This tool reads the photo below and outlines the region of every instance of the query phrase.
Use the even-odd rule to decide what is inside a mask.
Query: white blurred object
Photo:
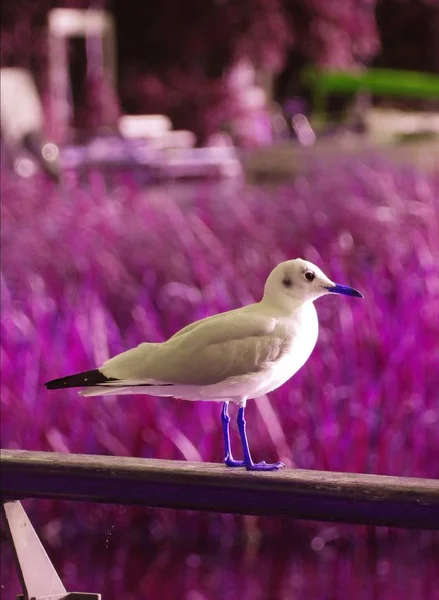
[[[73,118],[73,108],[71,84],[69,69],[68,40],[73,37],[82,37],[86,39],[87,53],[87,70],[92,68],[105,78],[111,89],[115,90],[116,74],[116,53],[115,30],[113,17],[105,11],[92,9],[84,10],[58,8],[50,11],[48,19],[49,63],[49,80],[50,96],[53,125],[60,141],[67,141]],[[94,66],[89,64],[92,53],[95,60]]]
[[[157,137],[165,134],[170,131],[172,125],[170,119],[163,115],[124,115],[119,118],[118,123],[120,132],[124,137],[131,138],[144,138]]]
[[[59,180],[59,151],[56,145],[46,141],[43,131],[44,121],[44,115],[41,101],[33,78],[30,72],[21,68],[10,67],[1,69],[0,76],[1,134],[5,149],[14,168],[18,175],[22,177],[31,177],[37,170],[37,164],[55,180]]]
[[[298,141],[304,146],[312,146],[316,141],[316,135],[309,122],[306,116],[300,113],[298,113],[292,117],[291,122],[293,128],[297,136]]]
[[[166,173],[170,174],[174,177],[186,178],[191,177],[236,177],[242,174],[242,168],[234,147],[220,146],[222,147],[210,147],[194,148],[190,150],[171,149],[165,152],[162,156],[158,170],[162,175]]]
[[[228,86],[231,91],[239,92],[246,89],[254,84],[256,75],[254,67],[251,61],[246,58],[241,58],[231,69],[228,75]]]
[[[43,112],[40,98],[33,79],[29,72],[20,68],[2,68],[0,72],[1,123],[1,132],[6,144],[10,144],[15,145],[20,144],[27,134],[40,133],[43,127]]]
[[[149,147],[157,149],[175,148],[180,149],[189,149],[194,147],[196,142],[196,137],[194,133],[186,130],[172,130],[164,134],[155,138],[151,138],[149,141]]]
[[[254,110],[263,109],[266,107],[267,101],[266,95],[264,90],[260,87],[252,85],[245,89],[241,91],[240,99],[242,108],[249,111]]]
[[[235,114],[230,124],[232,135],[241,146],[248,148],[264,146],[273,142],[273,132],[269,102],[266,91],[263,87],[256,85],[257,72],[249,59],[243,58],[236,63],[229,72],[227,78],[227,86],[231,100],[231,104],[235,107]]]
[[[108,167],[114,170],[119,168],[130,169],[134,168],[144,172],[149,181],[173,179],[200,178],[230,178],[242,175],[242,166],[234,146],[206,147],[188,147],[172,145],[163,146],[164,137],[150,140],[140,139],[126,139],[119,136],[111,138],[99,137],[94,138],[85,146],[66,146],[62,152],[64,169],[84,169],[96,167]]]
[[[206,146],[209,147],[234,147],[233,141],[230,136],[230,135],[223,132],[218,132],[209,136]]]
[[[373,108],[365,113],[365,121],[368,133],[374,139],[380,141],[390,141],[396,136],[406,135],[408,136],[421,133],[435,133],[439,135],[439,113],[429,112],[410,112],[393,109],[387,109]]]
[[[34,160],[27,157],[23,157],[15,160],[14,163],[14,169],[18,175],[22,178],[26,179],[34,176],[37,172],[37,166]]]
[[[49,29],[52,34],[62,37],[74,37],[83,36],[90,34],[103,36],[112,31],[114,26],[112,16],[104,11],[92,9],[84,10],[61,8],[50,10],[49,17]]]
[[[163,115],[123,115],[118,121],[119,130],[123,137],[131,139],[139,139],[148,140],[148,149],[182,148],[193,148],[196,142],[196,137],[193,132],[186,130],[171,130],[172,125],[170,119]]]

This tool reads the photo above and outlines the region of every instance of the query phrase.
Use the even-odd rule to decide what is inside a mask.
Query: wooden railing
[[[410,528],[439,529],[439,480],[289,469],[266,473],[249,472],[243,469],[231,469],[219,464],[118,457],[2,450],[0,454],[1,484],[4,507],[3,514],[17,559],[26,600],[43,597],[43,593],[31,595],[29,588],[29,560],[35,560],[35,554],[28,556],[22,547],[29,547],[29,540],[23,545],[20,541],[26,516],[18,500],[28,498],[43,498],[123,504],[135,504],[152,507],[289,517],[297,519],[344,522]],[[99,595],[68,595],[64,588],[59,588],[58,595],[45,590],[44,595],[54,600],[81,598],[98,599]],[[34,536],[39,545],[43,563],[56,574],[34,531]],[[33,530],[27,519],[27,530]]]

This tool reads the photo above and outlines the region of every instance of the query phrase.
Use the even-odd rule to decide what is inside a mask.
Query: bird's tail
[[[46,388],[51,390],[56,389],[62,389],[76,387],[89,387],[116,381],[118,379],[106,377],[97,369],[82,372],[61,378],[52,380],[45,383]]]
[[[142,394],[166,396],[173,396],[175,387],[173,384],[165,383],[160,384],[134,380],[121,380],[116,378],[106,377],[99,369],[95,369],[52,380],[45,383],[46,388],[50,390],[72,388],[77,387],[86,388],[79,392],[79,395],[88,397],[95,396],[129,394]],[[171,394],[170,389],[173,390]]]

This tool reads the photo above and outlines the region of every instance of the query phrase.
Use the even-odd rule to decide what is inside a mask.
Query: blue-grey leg
[[[228,406],[229,402],[225,401],[222,409],[221,418],[223,430],[225,450],[225,464],[230,467],[241,467],[245,466],[247,470],[258,470],[265,471],[276,470],[279,468],[284,466],[284,464],[280,462],[272,464],[268,464],[263,461],[259,463],[254,463],[251,456],[246,433],[246,424],[244,416],[244,410],[245,406],[241,406],[238,413],[238,426],[244,453],[244,460],[234,460],[231,449],[230,432],[230,417],[228,411]]]
[[[230,417],[228,411],[228,406],[229,402],[225,401],[222,409],[221,418],[223,430],[225,450],[225,457],[224,461],[227,466],[232,467],[240,467],[244,466],[244,461],[239,461],[234,459],[232,453],[231,449],[230,434]]]
[[[284,463],[280,462],[268,464],[263,461],[259,463],[254,463],[252,459],[246,433],[246,422],[244,416],[245,405],[239,408],[237,422],[244,454],[244,459],[243,463],[247,470],[267,471],[276,470],[285,466]]]

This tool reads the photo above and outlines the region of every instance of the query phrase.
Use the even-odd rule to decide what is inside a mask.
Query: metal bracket
[[[101,594],[77,593],[68,593],[61,581],[27,515],[19,501],[5,501],[2,506],[2,516],[12,547],[19,577],[24,594],[17,596],[17,600],[101,600]]]

